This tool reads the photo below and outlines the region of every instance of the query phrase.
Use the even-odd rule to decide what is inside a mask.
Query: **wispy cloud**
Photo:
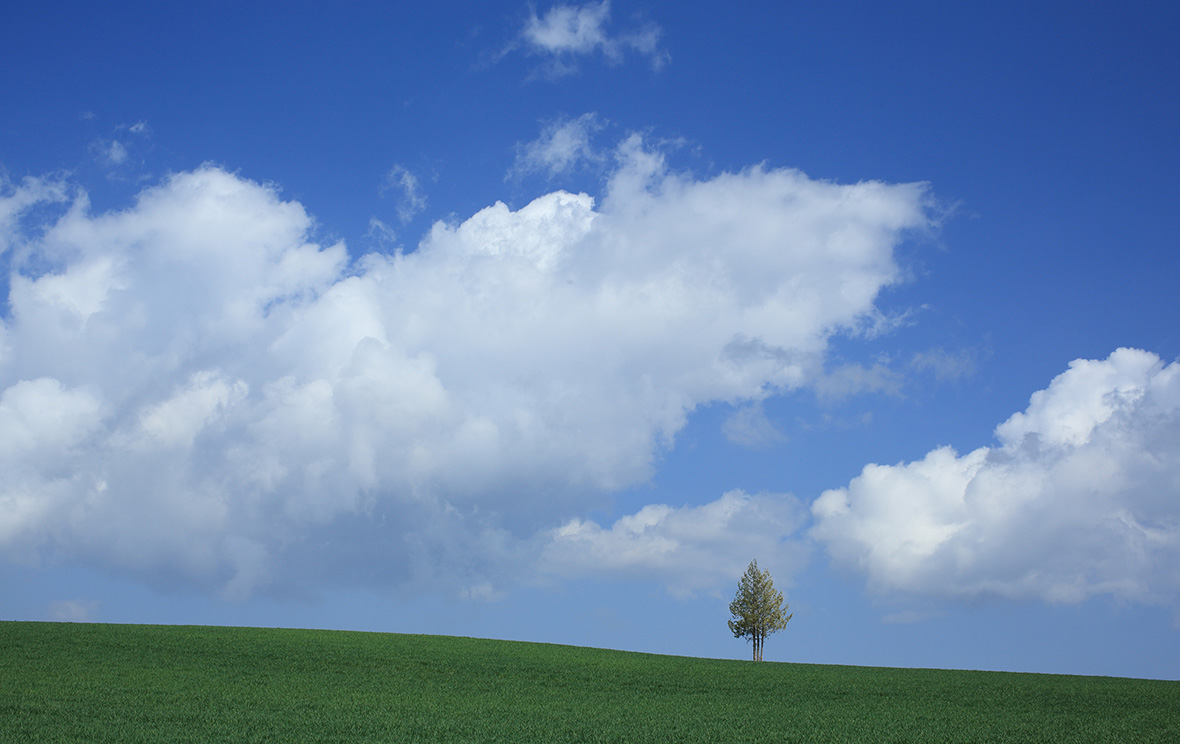
[[[150,136],[150,129],[144,120],[134,124],[115,126],[112,139],[100,138],[91,142],[90,150],[93,158],[98,165],[108,170],[108,178],[120,180],[126,177],[126,170],[138,162],[138,158],[132,158],[132,149],[139,150]]]
[[[546,125],[537,139],[527,143],[517,145],[517,152],[514,164],[506,178],[518,177],[531,173],[542,173],[551,178],[572,171],[585,164],[604,163],[607,156],[595,148],[592,142],[594,135],[603,129],[604,124],[595,113],[587,113],[575,118],[560,118]]]
[[[904,376],[884,362],[879,361],[868,365],[853,363],[840,364],[819,374],[813,387],[818,397],[828,400],[835,400],[859,394],[870,393],[882,393],[890,395],[900,395],[904,382]]]
[[[740,408],[727,418],[722,427],[722,432],[730,442],[753,449],[763,448],[786,441],[786,437],[766,417],[760,402],[756,402]]]
[[[394,165],[387,174],[378,192],[382,195],[393,191],[395,198],[395,206],[399,220],[403,225],[409,222],[418,214],[425,210],[427,203],[427,198],[421,192],[418,179],[412,172],[400,165]]]
[[[0,255],[20,244],[27,242],[29,237],[25,230],[21,229],[20,222],[33,208],[39,205],[67,203],[71,198],[74,189],[61,177],[37,177],[27,176],[18,184],[8,181],[4,173],[0,170]]]
[[[611,64],[620,64],[628,53],[637,53],[647,58],[653,69],[660,69],[669,62],[670,56],[661,46],[662,29],[654,24],[647,24],[640,27],[612,34],[609,29],[611,9],[609,0],[598,3],[588,3],[581,5],[557,4],[538,16],[535,9],[531,9],[518,38],[507,51],[521,49],[526,53],[544,58],[545,62],[538,72],[544,77],[557,78],[577,73],[580,60],[600,54]]]
[[[96,616],[98,608],[98,602],[93,600],[85,600],[75,599],[55,601],[51,603],[48,609],[48,619],[57,622],[92,622]]]
[[[372,216],[369,223],[369,228],[366,234],[366,238],[379,244],[385,244],[390,245],[395,244],[397,239],[395,230],[384,222]]]
[[[910,368],[917,371],[932,372],[938,381],[949,381],[958,380],[969,377],[975,373],[977,362],[977,354],[970,349],[949,350],[942,348],[935,348],[914,354],[909,363]]]
[[[114,169],[124,164],[128,159],[128,151],[126,146],[118,140],[96,140],[91,143],[91,151],[94,161],[103,168]]]

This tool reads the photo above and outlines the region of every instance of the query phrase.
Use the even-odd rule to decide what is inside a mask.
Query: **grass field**
[[[1000,673],[823,666],[696,659],[548,645],[429,636],[295,630],[0,622],[0,742],[805,742],[1180,742],[1180,682]]]

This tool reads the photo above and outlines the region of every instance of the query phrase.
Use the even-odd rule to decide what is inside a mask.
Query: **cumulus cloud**
[[[716,592],[720,586],[727,587],[745,569],[752,555],[788,578],[801,570],[807,559],[807,549],[802,541],[789,539],[805,519],[805,508],[791,495],[761,494],[753,497],[737,489],[706,505],[675,508],[663,504],[646,506],[634,514],[621,517],[607,529],[592,521],[573,519],[552,532],[541,563],[544,570],[555,575],[586,575],[658,580],[675,596],[687,596],[701,591]]]
[[[600,3],[587,3],[583,5],[557,4],[540,16],[532,9],[520,33],[519,40],[513,47],[521,46],[527,53],[544,57],[547,61],[540,73],[555,79],[578,71],[577,62],[579,57],[586,57],[601,53],[609,63],[619,64],[628,52],[638,53],[646,57],[654,69],[661,69],[671,57],[660,45],[662,31],[658,25],[650,24],[612,35],[607,28],[610,21],[610,1],[604,0]]]
[[[877,293],[900,278],[893,247],[929,222],[925,186],[817,182],[795,171],[755,167],[702,180],[669,171],[658,153],[633,136],[624,142],[600,202],[586,194],[548,193],[515,211],[499,202],[458,223],[437,222],[414,251],[349,258],[343,245],[319,245],[306,209],[267,187],[211,166],[171,176],[123,211],[93,214],[83,195],[50,218],[32,206],[59,193],[33,181],[9,189],[3,240],[23,246],[10,274],[9,309],[0,328],[0,554],[10,560],[84,560],[159,583],[185,583],[236,598],[269,588],[317,584],[444,585],[467,597],[495,598],[502,575],[529,573],[555,527],[575,519],[616,489],[643,482],[695,407],[717,400],[740,404],[814,383],[830,337],[873,323]],[[728,538],[692,547],[688,528],[700,514],[672,510],[652,529],[681,541],[688,556],[727,555]],[[730,497],[734,524],[767,507],[759,497]],[[573,572],[579,564],[568,536],[553,546]],[[701,585],[668,570],[657,574],[686,592]]]
[[[816,523],[811,532],[837,563],[864,574],[872,587],[880,591],[973,597],[987,595],[1074,603],[1099,593],[1144,602],[1174,603],[1180,599],[1180,393],[1180,363],[1164,364],[1156,355],[1141,350],[1119,349],[1103,360],[1076,360],[1045,389],[1034,393],[1027,408],[996,427],[997,447],[982,447],[962,456],[947,446],[931,451],[922,460],[890,466],[870,465],[846,487],[825,492],[811,507]]]

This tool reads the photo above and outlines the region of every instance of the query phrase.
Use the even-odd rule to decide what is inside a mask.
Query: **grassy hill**
[[[1000,673],[822,666],[671,657],[562,646],[430,636],[299,630],[0,622],[0,741],[7,742],[789,742],[1116,742],[1180,742],[1180,682]]]

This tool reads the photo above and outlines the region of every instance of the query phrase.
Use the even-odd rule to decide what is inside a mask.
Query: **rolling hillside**
[[[0,742],[668,742],[833,742],[1180,741],[1180,682],[959,671],[916,670],[767,663],[660,656],[564,646],[432,636],[300,630],[2,622],[0,626]]]

